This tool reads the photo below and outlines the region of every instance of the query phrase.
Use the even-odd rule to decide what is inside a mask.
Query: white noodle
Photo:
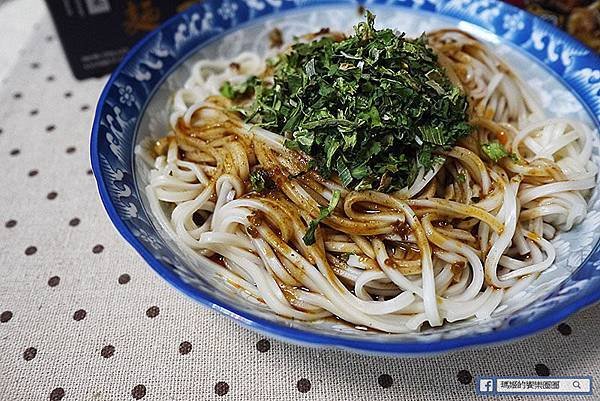
[[[596,185],[597,168],[591,161],[593,132],[584,124],[563,118],[546,118],[532,91],[483,45],[459,30],[440,30],[429,35],[432,47],[445,56],[446,62],[472,99],[475,114],[489,127],[478,137],[487,140],[501,129],[510,139],[503,141],[519,160],[496,164],[488,162],[470,141],[443,152],[446,161],[427,171],[421,167],[413,184],[391,195],[371,191],[353,192],[333,181],[288,178],[281,185],[279,199],[247,194],[246,184],[252,167],[262,162],[292,171],[297,161],[290,159],[281,134],[239,121],[233,131],[185,140],[175,136],[183,126],[201,130],[206,119],[231,117],[212,99],[225,81],[237,83],[265,71],[265,62],[259,55],[246,52],[231,60],[203,60],[195,64],[183,87],[175,92],[170,107],[171,139],[159,156],[153,157],[140,145],[135,151],[152,164],[146,193],[152,213],[166,232],[194,263],[198,274],[203,274],[202,266],[208,263],[227,284],[278,314],[295,319],[310,321],[333,315],[355,325],[395,333],[417,331],[426,322],[431,326],[468,319],[488,319],[507,302],[522,292],[553,263],[557,253],[549,239],[581,222],[587,214],[586,194]],[[334,215],[322,222],[313,246],[304,245],[302,237],[317,208],[330,200],[337,189],[343,197]],[[445,184],[446,177],[455,177],[452,185]],[[204,256],[221,258],[221,265]],[[465,178],[462,182],[455,179],[460,174]]]

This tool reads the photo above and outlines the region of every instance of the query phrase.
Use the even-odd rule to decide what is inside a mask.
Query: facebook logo
[[[494,392],[494,380],[492,379],[483,378],[479,379],[479,392],[482,393],[489,393]]]

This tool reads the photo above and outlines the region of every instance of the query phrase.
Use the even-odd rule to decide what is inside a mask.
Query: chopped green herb
[[[220,91],[221,95],[229,99],[234,99],[235,95],[232,84],[228,81],[227,81],[222,84]]]
[[[315,237],[315,232],[320,222],[331,214],[339,202],[341,194],[339,190],[335,190],[329,203],[328,207],[320,207],[320,212],[318,218],[311,221],[307,231],[303,237],[303,242],[309,246],[314,244],[316,240]]]
[[[490,142],[492,143],[482,144],[481,146],[483,151],[489,158],[495,162],[497,162],[501,159],[510,155],[504,147],[503,145],[498,142]]]
[[[247,80],[237,84],[233,84],[229,81],[225,81],[222,85],[220,89],[220,94],[229,99],[239,99],[244,97],[253,96],[255,87],[258,81],[256,77],[251,77]]]
[[[244,111],[250,121],[284,135],[286,147],[301,150],[313,158],[318,172],[326,178],[336,174],[345,186],[357,190],[373,188],[388,192],[411,184],[421,166],[429,170],[435,162],[434,151],[451,147],[458,139],[472,132],[468,121],[466,96],[448,79],[435,54],[428,46],[426,36],[409,39],[389,29],[375,30],[374,15],[367,11],[366,21],[355,26],[355,34],[339,42],[327,35],[309,43],[296,43],[288,50],[268,62],[274,71],[272,79],[262,81],[255,77],[250,78],[246,88],[221,89],[231,96],[241,91],[245,93],[253,85],[255,96],[253,104]]]
[[[461,173],[456,176],[456,180],[461,183],[464,183],[466,180],[466,176],[463,174]]]
[[[252,190],[259,193],[275,188],[275,184],[266,171],[259,168],[255,168],[250,174],[250,181]]]

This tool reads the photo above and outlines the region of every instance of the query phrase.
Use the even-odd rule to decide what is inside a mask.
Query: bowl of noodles
[[[102,200],[116,228],[160,276],[186,295],[252,329],[289,342],[378,354],[422,354],[512,340],[546,328],[600,299],[598,164],[598,117],[600,113],[600,62],[596,55],[570,37],[530,15],[502,3],[477,1],[370,3],[367,10],[351,1],[207,0],[168,21],[133,48],[107,83],[98,105],[91,141],[92,163]]]

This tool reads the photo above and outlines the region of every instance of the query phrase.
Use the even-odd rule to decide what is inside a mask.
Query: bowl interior
[[[573,291],[565,285],[594,249],[600,235],[596,228],[600,220],[600,200],[596,189],[590,196],[588,218],[571,231],[559,234],[553,242],[557,250],[556,262],[519,296],[512,299],[489,319],[484,321],[473,320],[450,324],[418,333],[392,335],[373,331],[361,331],[334,319],[308,323],[280,317],[224,281],[207,262],[187,257],[160,227],[150,211],[144,189],[147,184],[149,167],[141,158],[134,155],[133,146],[124,150],[110,148],[116,154],[123,151],[122,159],[133,158],[133,187],[119,185],[119,172],[127,174],[127,165],[120,169],[109,160],[100,156],[101,167],[117,177],[109,180],[109,194],[118,200],[130,196],[139,200],[140,204],[121,202],[115,206],[119,215],[131,218],[126,224],[133,235],[145,245],[143,256],[157,258],[168,271],[160,273],[186,293],[250,325],[257,319],[284,327],[299,329],[297,340],[316,334],[349,340],[366,340],[387,343],[419,342],[432,343],[442,339],[469,337],[529,322],[541,314],[547,314],[560,305],[561,295]],[[184,56],[160,44],[169,42],[164,38],[169,35],[175,38],[172,46],[177,46],[177,34],[194,34],[188,30],[194,17],[191,13],[184,19],[190,23],[186,28],[184,23],[160,34],[154,46],[168,57],[177,57],[176,65],[169,70],[152,67],[161,60],[150,51],[139,59],[129,60],[123,69],[124,80],[114,79],[116,99],[106,103],[112,107],[113,120],[123,136],[134,132],[133,145],[164,136],[168,131],[169,102],[174,91],[182,86],[189,75],[191,66],[199,59],[231,58],[248,49],[265,55],[269,50],[268,33],[276,27],[282,30],[286,41],[290,41],[293,36],[315,31],[325,26],[348,33],[360,18],[355,5],[329,5],[324,13],[322,7],[303,8],[260,18],[221,33],[211,40],[189,47]],[[370,7],[377,16],[376,25],[404,31],[410,36],[417,36],[426,31],[444,27],[458,27],[483,40],[513,68],[533,89],[549,116],[568,116],[594,126],[587,109],[550,69],[518,47],[475,25],[431,12],[399,7],[374,6]],[[153,69],[143,94],[127,85],[130,77],[143,81],[145,73]],[[594,162],[600,165],[597,140],[593,154]],[[113,142],[109,137],[109,146],[126,139],[116,134]],[[523,21],[507,19],[504,24],[518,26]],[[127,110],[141,109],[141,115],[127,115]]]

